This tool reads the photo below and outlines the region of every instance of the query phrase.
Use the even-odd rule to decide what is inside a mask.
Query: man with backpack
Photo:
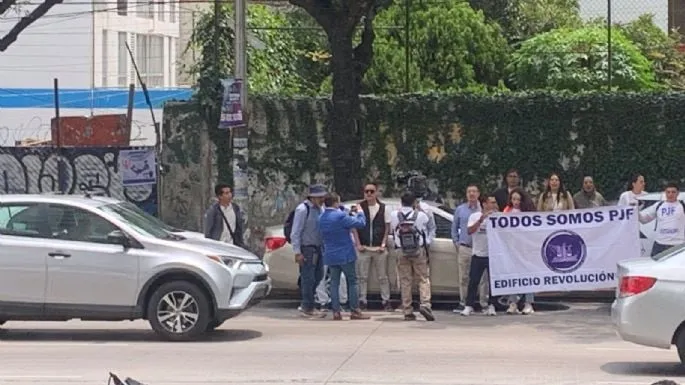
[[[644,224],[655,220],[655,240],[652,248],[651,255],[653,256],[676,245],[685,243],[685,203],[678,200],[679,188],[676,183],[668,183],[665,189],[666,200],[653,205],[638,214],[640,222]]]
[[[412,284],[415,279],[418,283],[420,300],[419,313],[428,321],[435,321],[431,304],[431,286],[429,277],[428,258],[428,250],[435,234],[428,230],[429,218],[427,214],[421,210],[415,208],[416,200],[415,193],[406,190],[401,197],[401,208],[392,212],[391,217],[391,226],[394,236],[394,243],[398,258],[398,274],[400,283],[402,306],[405,320],[409,321],[416,320],[412,304]]]
[[[244,247],[243,232],[244,219],[240,209],[236,204],[232,202],[233,195],[231,186],[224,184],[217,184],[215,187],[215,194],[217,201],[212,204],[205,213],[204,220],[204,230],[205,238],[211,239],[236,245],[240,247]]]
[[[323,276],[322,240],[319,229],[319,218],[322,212],[323,199],[327,194],[325,186],[318,184],[310,186],[306,200],[298,205],[294,211],[287,217],[284,229],[285,237],[292,245],[295,256],[295,262],[299,265],[300,275],[301,303],[300,310],[304,316],[315,316],[315,291]]]

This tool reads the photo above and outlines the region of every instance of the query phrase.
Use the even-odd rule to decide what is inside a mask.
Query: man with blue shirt
[[[291,236],[291,242],[295,256],[295,262],[299,265],[300,273],[301,305],[298,309],[306,316],[315,316],[315,289],[323,277],[322,242],[319,227],[319,218],[322,212],[322,205],[327,192],[325,186],[317,184],[309,187],[307,199],[296,207],[294,215]]]
[[[453,312],[458,313],[464,309],[469,279],[469,274],[472,255],[472,238],[468,231],[468,220],[472,213],[481,212],[481,206],[479,201],[480,193],[478,186],[474,184],[469,184],[466,190],[467,201],[458,206],[455,210],[451,234],[457,253],[457,260],[458,264],[457,276],[459,291],[459,305]],[[479,297],[480,303],[483,308],[487,307],[488,294],[487,285],[488,276],[484,276],[479,285]]]
[[[364,213],[355,205],[351,207],[349,213],[339,209],[340,197],[334,193],[329,193],[324,200],[325,209],[319,220],[319,226],[324,248],[324,263],[330,269],[331,281],[330,293],[331,299],[331,306],[333,313],[333,320],[342,320],[339,290],[341,274],[345,274],[348,292],[348,302],[351,310],[350,319],[355,320],[370,319],[363,315],[359,307],[359,299],[357,291],[357,281],[356,266],[357,254],[351,233],[351,229],[363,229],[366,225],[366,219]]]

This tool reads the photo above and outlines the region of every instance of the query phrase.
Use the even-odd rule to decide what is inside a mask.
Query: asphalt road
[[[620,341],[611,329],[608,305],[573,304],[569,310],[540,312],[530,316],[507,316],[487,317],[479,315],[464,318],[446,311],[436,313],[438,321],[402,322],[400,313],[374,312],[372,320],[334,322],[329,319],[307,320],[300,318],[292,305],[270,303],[261,306],[227,323],[206,341],[190,343],[160,343],[144,322],[103,323],[98,322],[38,323],[9,322],[0,333],[0,384],[106,384],[109,371],[134,378],[148,385],[199,384],[242,384],[251,385],[316,384],[422,385],[427,384],[482,385],[627,385],[650,384],[665,377],[685,384],[685,371],[679,368],[676,352],[641,347]]]

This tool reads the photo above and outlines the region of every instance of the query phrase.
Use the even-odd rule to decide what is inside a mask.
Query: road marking
[[[45,375],[0,375],[0,379],[51,379],[55,380],[66,379],[80,379],[84,376],[67,376]]]
[[[12,341],[0,341],[0,346],[28,347],[33,347],[37,346],[44,347],[67,347],[86,346],[101,347],[105,346],[116,347],[123,347],[131,345],[127,343],[111,342],[58,342],[34,342]]]
[[[643,352],[647,351],[656,352],[667,352],[672,353],[672,351],[667,349],[663,349],[647,347],[641,348],[619,347],[589,347],[585,350],[602,351],[638,351]]]

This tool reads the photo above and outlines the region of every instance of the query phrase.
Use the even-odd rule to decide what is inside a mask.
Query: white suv
[[[67,321],[71,319],[116,321],[146,319],[160,336],[168,340],[183,340],[194,339],[254,305],[270,293],[272,285],[266,266],[253,254],[238,247],[206,239],[188,238],[165,230],[147,216],[128,208],[124,202],[100,197],[46,194],[42,195],[0,195],[0,322],[19,320]]]

